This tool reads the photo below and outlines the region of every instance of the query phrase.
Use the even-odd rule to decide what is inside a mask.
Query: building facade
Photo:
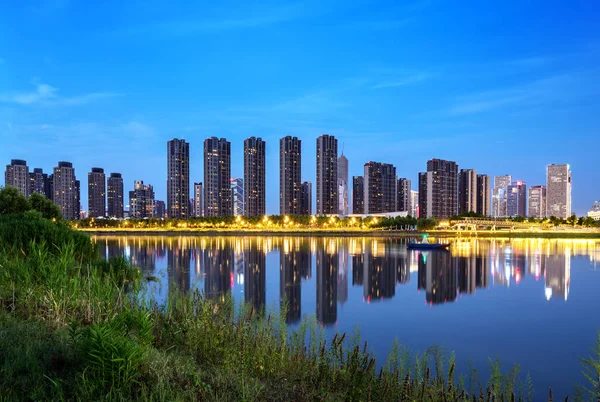
[[[427,172],[423,172],[419,173],[419,200],[420,216],[426,218],[448,218],[457,214],[458,206],[457,198],[458,184],[458,166],[456,162],[437,159],[432,159],[427,162]]]
[[[189,208],[189,193],[190,189],[189,174],[189,143],[182,139],[173,139],[167,142],[167,206],[169,218],[187,219],[190,215]]]
[[[338,214],[337,158],[338,160],[337,149],[337,139],[331,135],[323,134],[317,138],[316,143],[316,198],[317,215]]]
[[[111,173],[109,178],[107,180],[108,217],[113,218],[122,219],[124,216],[124,198],[123,179],[121,173]]]
[[[528,216],[532,218],[546,218],[546,187],[542,185],[537,185],[529,188],[529,194],[528,198],[529,202],[528,212]]]
[[[420,218],[419,199],[419,191],[415,190],[411,190],[411,209],[410,214],[411,216],[416,218]]]
[[[6,165],[5,176],[5,187],[13,187],[17,189],[23,196],[27,197],[30,195],[30,191],[29,168],[25,160],[12,159],[10,165]]]
[[[364,165],[364,213],[369,214],[391,212],[396,211],[396,170],[394,165],[376,162],[369,162]]]
[[[353,214],[364,214],[364,176],[353,176],[353,186],[352,195],[353,199],[352,206],[352,210]]]
[[[490,216],[490,202],[491,196],[490,191],[491,185],[489,176],[484,174],[477,174],[477,207],[476,212],[483,216]]]
[[[106,214],[106,177],[103,168],[92,168],[88,175],[88,217],[91,218],[104,217]]]
[[[70,162],[60,161],[53,171],[53,200],[60,210],[65,219],[79,219],[80,215],[79,198],[79,186],[75,174],[75,170]]]
[[[245,209],[244,199],[245,201],[244,186],[244,180],[240,178],[231,178],[230,181],[232,195],[233,205],[233,215],[238,216],[243,216]]]
[[[589,211],[587,215],[591,218],[595,220],[600,220],[600,201],[595,201],[592,206],[591,210]]]
[[[231,147],[230,142],[223,138],[212,137],[204,140],[204,216],[233,216],[233,201],[230,181],[231,175]]]
[[[154,205],[154,217],[157,218],[166,218],[166,206],[164,201],[160,200],[155,200]]]
[[[280,140],[280,215],[298,215],[302,214],[301,209],[301,189],[302,185],[301,176],[301,141],[296,137],[286,136]]]
[[[338,179],[338,214],[344,216],[348,215],[349,211],[348,198],[348,159],[344,156],[342,151],[342,155],[338,159],[337,165],[338,171],[337,175]]]
[[[511,175],[506,175],[502,176],[494,176],[494,186],[492,194],[492,217],[507,217],[507,192],[508,186],[512,183],[512,179]]]
[[[303,182],[301,188],[301,204],[300,215],[312,215],[312,182]]]
[[[477,213],[477,174],[476,170],[470,169],[461,169],[459,173],[458,190],[458,213],[461,214],[472,212]]]
[[[523,217],[527,216],[526,204],[527,198],[527,187],[525,182],[521,181],[516,181],[507,187],[507,217],[516,217],[518,216]]]
[[[155,196],[152,185],[146,185],[141,181],[136,181],[134,184],[134,190],[129,192],[129,218],[139,219],[150,218],[154,217],[155,201]]]
[[[49,180],[47,174],[43,172],[43,169],[39,168],[34,168],[33,172],[29,172],[29,194],[37,193],[51,200],[52,200],[52,190],[49,184]]]
[[[203,203],[203,186],[202,182],[195,182],[193,186],[194,190],[194,216],[197,217],[202,217],[203,215],[204,208]]]
[[[396,211],[411,211],[412,206],[411,201],[411,180],[404,178],[399,178],[397,182],[397,204]]]
[[[251,137],[244,140],[244,216],[261,216],[265,215],[266,209],[266,144],[261,138]]]
[[[572,187],[570,166],[567,164],[552,164],[547,166],[547,172],[546,195],[547,193],[546,205],[547,209],[546,214],[547,217],[556,216],[554,217],[566,219],[571,216],[571,191]]]

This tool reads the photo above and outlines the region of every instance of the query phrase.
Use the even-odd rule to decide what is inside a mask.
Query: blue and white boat
[[[407,247],[408,249],[425,250],[443,250],[447,249],[450,245],[449,243],[430,243],[427,237],[427,235],[423,235],[423,238],[421,242],[408,243]]]

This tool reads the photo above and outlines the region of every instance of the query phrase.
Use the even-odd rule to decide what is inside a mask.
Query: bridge
[[[517,229],[539,229],[546,228],[546,226],[539,223],[525,222],[516,222],[510,219],[500,218],[475,218],[468,217],[457,220],[450,221],[450,225],[453,229],[462,230],[466,230],[489,229],[493,230],[500,229],[508,229],[512,230]]]

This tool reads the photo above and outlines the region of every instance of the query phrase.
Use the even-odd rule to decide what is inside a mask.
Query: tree
[[[0,190],[0,215],[21,214],[31,209],[30,203],[28,201],[16,188],[12,187],[6,187]]]
[[[37,193],[33,193],[30,197],[29,201],[31,205],[32,209],[36,210],[40,212],[44,218],[52,220],[53,219],[58,220],[62,219],[62,215],[60,210],[58,206],[52,201]]]

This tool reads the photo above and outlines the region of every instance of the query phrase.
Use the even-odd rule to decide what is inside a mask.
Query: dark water
[[[330,335],[337,331],[351,333],[359,326],[362,339],[367,340],[381,364],[387,356],[395,338],[414,352],[421,353],[429,346],[438,345],[457,354],[457,371],[467,370],[469,358],[482,374],[489,373],[489,357],[499,357],[506,372],[516,363],[524,374],[529,372],[533,378],[537,400],[547,395],[548,387],[553,386],[555,399],[573,393],[573,383],[585,383],[581,370],[580,357],[589,357],[600,326],[600,241],[523,239],[502,240],[448,239],[452,244],[450,252],[431,251],[427,252],[408,251],[405,239],[268,237],[96,237],[108,256],[124,254],[146,274],[156,276],[161,281],[148,284],[151,297],[163,304],[166,300],[174,285],[185,291],[196,288],[215,298],[223,298],[229,291],[238,300],[244,300],[258,307],[278,308],[281,298],[286,297],[290,304],[287,319],[291,327],[297,326],[304,315],[314,314]]]

